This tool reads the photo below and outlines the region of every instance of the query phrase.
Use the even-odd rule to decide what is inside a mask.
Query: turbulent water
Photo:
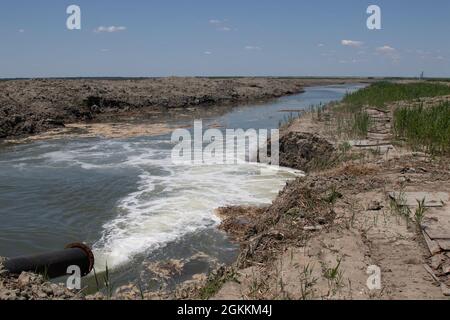
[[[243,163],[238,165],[200,166],[173,164],[170,155],[174,145],[170,140],[170,135],[165,136],[118,139],[81,139],[45,141],[22,145],[0,147],[0,256],[14,256],[58,249],[71,242],[83,241],[94,247],[97,269],[101,270],[107,265],[112,269],[118,282],[124,282],[142,277],[146,263],[166,259],[182,259],[186,265],[179,280],[208,270],[212,263],[229,263],[235,258],[236,248],[215,228],[219,221],[214,212],[215,208],[226,205],[270,203],[289,178],[295,178],[297,173],[288,169],[276,170],[266,165],[251,163]],[[264,105],[236,107],[226,114],[215,118],[204,119],[205,123],[219,123],[227,128],[277,128],[279,123],[287,114],[279,111],[283,109],[301,109],[309,106],[340,99],[347,91],[358,89],[357,85],[307,88],[306,93],[283,98]]]

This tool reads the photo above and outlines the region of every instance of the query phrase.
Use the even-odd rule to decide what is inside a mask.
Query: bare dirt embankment
[[[100,79],[41,79],[0,81],[0,138],[14,137],[39,133],[71,124],[74,129],[80,129],[76,124],[82,123],[89,124],[123,122],[128,123],[133,120],[159,119],[160,125],[164,122],[164,114],[170,113],[170,117],[176,116],[191,109],[263,101],[282,96],[302,92],[305,85],[344,83],[356,80],[344,79],[324,79],[236,78],[173,78],[125,79],[112,80]],[[122,134],[126,135],[130,127],[120,130],[111,126],[86,128],[81,125],[81,129],[87,129],[92,133],[98,132],[115,137]],[[161,133],[165,128],[135,128],[138,134]]]
[[[129,116],[135,114],[145,117],[145,113],[158,110],[236,103],[274,98],[284,95],[302,92],[302,83],[297,80],[267,79],[252,79],[248,78],[236,79],[169,78],[153,79],[107,80],[44,79],[0,81],[0,138],[25,134],[32,134],[40,132],[69,123],[91,121],[108,121],[115,120],[121,116]]]
[[[285,127],[280,139],[280,162],[284,165],[308,171],[308,175],[288,183],[269,207],[222,207],[217,211],[223,219],[221,228],[241,245],[241,252],[235,265],[221,269],[202,283],[181,288],[173,296],[177,298],[230,299],[446,299],[450,294],[450,202],[450,166],[447,156],[434,157],[422,152],[413,152],[400,141],[395,140],[391,131],[393,108],[411,104],[402,102],[392,104],[384,110],[367,109],[372,126],[363,138],[351,140],[338,132],[341,125],[334,118],[335,105],[318,113],[308,113]],[[368,284],[369,277],[377,268],[380,272],[380,288],[376,281]],[[420,100],[425,106],[435,104],[436,98]],[[437,99],[446,101],[448,96]]]

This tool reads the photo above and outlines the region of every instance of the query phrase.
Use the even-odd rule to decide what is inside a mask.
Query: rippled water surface
[[[21,145],[0,147],[0,256],[14,256],[60,249],[70,242],[83,241],[94,247],[96,258],[96,268],[101,271],[107,263],[118,283],[122,283],[139,278],[145,278],[146,266],[149,262],[170,259],[183,259],[185,266],[177,281],[190,278],[193,274],[207,271],[213,263],[230,263],[236,256],[236,246],[229,242],[225,236],[215,228],[219,222],[214,213],[215,208],[226,205],[270,203],[287,180],[295,177],[295,172],[289,169],[273,170],[267,166],[248,163],[228,166],[205,166],[173,165],[170,156],[173,145],[170,141],[170,135],[153,137],[141,137],[122,139],[80,139],[44,141]],[[282,98],[263,105],[238,106],[225,115],[204,119],[204,123],[219,123],[226,128],[277,128],[279,121],[289,114],[279,110],[305,108],[314,105],[340,99],[347,91],[358,89],[359,85],[308,87],[305,93]]]

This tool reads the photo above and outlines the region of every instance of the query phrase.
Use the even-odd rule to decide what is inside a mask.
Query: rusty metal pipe
[[[81,276],[85,276],[91,272],[94,266],[94,255],[89,247],[81,243],[74,243],[69,245],[63,250],[30,256],[22,256],[14,258],[7,258],[3,265],[6,270],[12,274],[19,274],[23,272],[32,272],[42,274],[51,279],[67,275],[67,270],[69,266],[78,266],[81,272]]]

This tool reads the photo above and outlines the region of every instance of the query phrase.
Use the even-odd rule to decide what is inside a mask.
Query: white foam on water
[[[161,247],[190,233],[196,232],[215,226],[220,222],[214,211],[218,207],[229,205],[252,204],[256,205],[269,204],[276,196],[287,180],[299,175],[298,171],[261,164],[244,162],[232,165],[208,165],[174,164],[171,160],[171,149],[167,141],[159,140],[143,139],[138,141],[120,140],[72,141],[64,145],[48,145],[43,152],[17,157],[8,160],[16,166],[27,166],[29,162],[35,167],[49,167],[56,168],[79,167],[85,170],[117,170],[117,168],[133,168],[132,172],[140,172],[135,192],[117,201],[115,216],[102,227],[102,237],[94,245],[97,270],[105,269],[106,263],[112,268],[128,263],[135,256]]]
[[[97,271],[104,269],[107,261],[109,267],[116,267],[125,264],[138,254],[148,253],[188,234],[212,227],[220,222],[213,210],[221,206],[248,204],[260,205],[270,203],[284,186],[286,181],[300,175],[299,171],[252,163],[241,163],[234,165],[215,165],[194,166],[188,164],[174,165],[170,159],[171,151],[167,141],[138,138],[121,140],[100,140],[96,139],[37,143],[30,146],[18,147],[21,152],[13,152],[0,160],[0,166],[9,165],[33,169],[41,167],[62,168],[74,167],[86,170],[88,174],[97,170],[109,170],[113,172],[120,168],[125,168],[124,172],[134,175],[129,180],[138,180],[135,190],[117,201],[111,220],[101,227],[102,236],[94,245]],[[336,98],[349,89],[345,87],[316,87],[307,91],[324,90],[326,96],[331,91],[338,91]],[[287,99],[282,103],[293,107],[305,104],[307,100],[303,96],[296,100]],[[322,100],[320,92],[312,93],[311,103],[317,103]],[[247,111],[239,110],[245,119]],[[246,122],[260,121],[251,117]]]
[[[129,262],[135,255],[157,249],[190,233],[200,231],[218,224],[220,219],[214,214],[214,209],[227,205],[251,204],[256,205],[269,204],[276,196],[287,180],[302,174],[292,169],[273,167],[264,164],[246,163],[231,165],[175,165],[171,162],[169,150],[154,152],[147,151],[141,154],[130,156],[123,164],[140,167],[142,172],[139,178],[138,190],[118,202],[118,214],[116,218],[105,224],[102,238],[94,246],[98,270],[104,269],[106,264],[113,268]],[[152,175],[156,169],[164,174]]]

